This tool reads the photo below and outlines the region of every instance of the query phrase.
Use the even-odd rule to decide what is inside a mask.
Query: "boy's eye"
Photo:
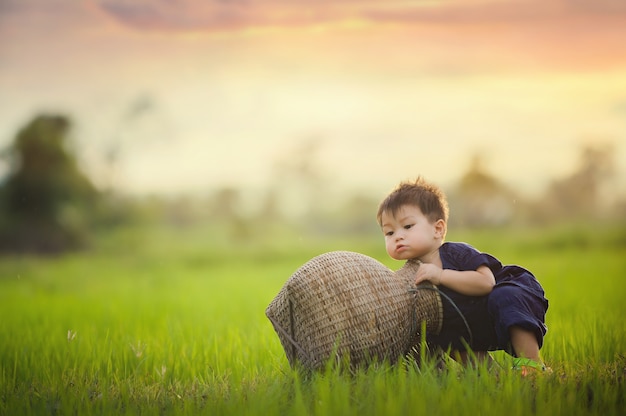
[[[408,229],[412,228],[414,224],[408,224],[404,226],[404,229]]]
[[[385,236],[391,236],[393,235],[393,231],[389,231],[385,233]]]

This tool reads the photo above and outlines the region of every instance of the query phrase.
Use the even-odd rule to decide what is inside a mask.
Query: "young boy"
[[[467,363],[469,349],[478,360],[489,358],[488,350],[504,350],[516,357],[515,366],[525,375],[531,370],[546,370],[539,353],[547,329],[544,322],[548,304],[541,285],[529,271],[517,266],[504,266],[493,256],[483,253],[464,243],[444,242],[447,230],[448,208],[446,197],[438,187],[419,178],[414,182],[402,182],[380,205],[377,215],[377,219],[384,235],[387,253],[395,260],[418,259],[421,263],[414,284],[430,280],[443,294],[443,324],[439,334],[427,334],[427,342],[431,346],[451,351],[454,358]]]

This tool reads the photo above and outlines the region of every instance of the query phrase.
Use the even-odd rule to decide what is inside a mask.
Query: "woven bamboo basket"
[[[299,363],[304,367],[313,370],[323,368],[332,358],[339,362],[348,361],[352,368],[371,362],[387,360],[394,363],[419,342],[422,322],[426,323],[427,332],[439,333],[442,323],[442,307],[440,295],[433,285],[426,283],[423,290],[416,290],[412,282],[420,262],[409,261],[396,273],[376,260],[363,254],[346,251],[333,251],[313,258],[298,269],[287,281],[265,311],[279,337],[291,367]]]

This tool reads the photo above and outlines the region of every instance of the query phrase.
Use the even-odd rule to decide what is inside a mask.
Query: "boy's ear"
[[[441,238],[444,238],[446,234],[446,222],[442,219],[440,219],[435,222],[435,229],[437,234],[441,236]]]

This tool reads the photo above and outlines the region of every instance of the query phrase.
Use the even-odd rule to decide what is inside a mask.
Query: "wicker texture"
[[[320,369],[333,357],[340,361],[348,359],[351,366],[359,366],[373,359],[395,362],[418,342],[421,322],[425,321],[429,331],[439,332],[442,322],[442,307],[439,293],[428,283],[424,289],[409,293],[419,262],[408,261],[399,271],[394,272],[373,258],[357,253],[345,251],[335,251],[315,257],[298,269],[287,281],[267,308],[266,313],[278,335],[289,362],[293,367],[298,362],[308,369]]]

